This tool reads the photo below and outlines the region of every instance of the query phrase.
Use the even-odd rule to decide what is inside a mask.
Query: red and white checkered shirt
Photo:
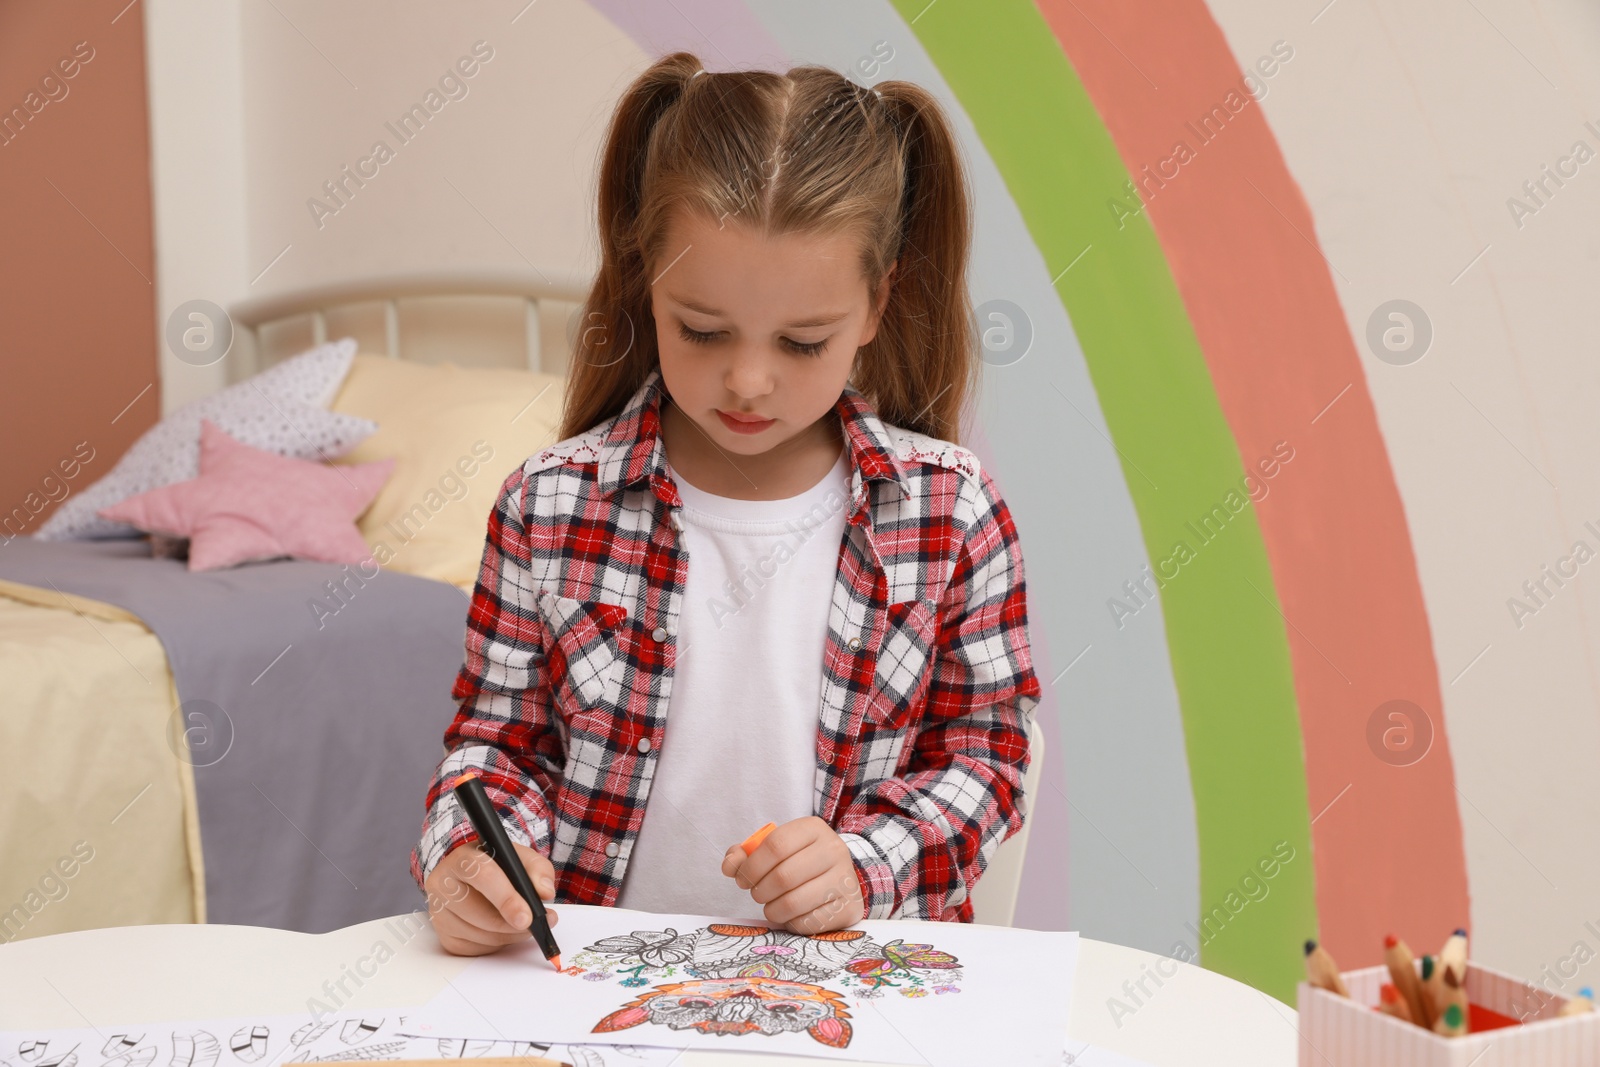
[[[860,392],[847,386],[836,405],[851,463],[851,501],[831,601],[819,707],[813,811],[840,833],[854,859],[868,917],[972,921],[970,890],[1000,843],[1020,828],[1027,808],[1021,782],[1029,762],[1028,723],[1041,694],[1030,656],[1021,546],[1008,509],[972,454],[960,446],[882,423]],[[680,494],[667,473],[659,419],[662,386],[659,369],[637,390],[621,414],[535,455],[507,478],[488,522],[487,540],[469,612],[464,662],[451,691],[460,708],[444,735],[446,753],[430,784],[422,836],[410,859],[419,888],[445,853],[476,835],[446,783],[469,768],[479,772],[513,839],[550,857],[559,901],[606,905],[615,903],[641,826],[669,711],[688,558],[681,544]],[[759,699],[759,667],[752,664],[752,699]]]

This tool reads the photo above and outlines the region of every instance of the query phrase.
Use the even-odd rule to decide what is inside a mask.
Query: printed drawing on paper
[[[809,936],[761,926],[716,923],[680,934],[673,928],[606,937],[578,952],[564,973],[590,981],[616,981],[625,988],[652,986],[597,1022],[592,1032],[608,1033],[648,1024],[723,1036],[805,1033],[821,1044],[842,1049],[849,1045],[853,1032],[848,998],[875,1000],[890,990],[909,998],[959,993],[963,975],[958,959],[929,945],[893,940],[879,944],[862,930],[844,930]]]

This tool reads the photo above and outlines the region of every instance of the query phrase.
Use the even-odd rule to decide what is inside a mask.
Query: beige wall
[[[186,300],[203,298],[226,308],[235,301],[350,277],[457,266],[530,270],[566,279],[592,272],[592,167],[616,91],[608,48],[632,57],[636,48],[584,3],[568,0],[535,4],[524,11],[357,0],[329,6],[304,0],[245,5],[238,0],[148,0],[156,228],[163,255],[157,285],[163,317]],[[196,368],[163,353],[168,410],[220,387],[227,379],[224,365]],[[413,105],[433,106],[419,132],[391,130]],[[380,140],[391,154],[381,163],[373,151]],[[335,180],[343,185],[336,199],[324,187]]]
[[[250,276],[287,249],[252,289],[270,291],[388,270],[459,265],[568,271],[591,263],[593,161],[616,90],[610,74],[617,64],[588,58],[616,32],[585,4],[571,0],[535,4],[511,24],[515,9],[366,0],[331,5],[289,0],[275,5],[246,5],[243,37],[250,43],[243,61]],[[437,107],[420,132],[404,142],[389,128],[433,90]],[[366,180],[356,170],[380,140],[394,152],[388,163],[368,163]],[[459,76],[453,100],[439,83],[464,58],[471,77]],[[343,179],[347,192],[336,200],[325,193],[323,183]],[[307,203],[315,197],[338,211],[317,218]],[[340,175],[347,166],[364,185]]]
[[[236,0],[160,0],[140,4],[146,9],[154,216],[160,258],[157,266],[158,334],[174,309],[191,299],[206,299],[224,307],[248,292],[244,150],[246,135],[242,113],[240,1]],[[165,412],[216,390],[226,381],[223,363],[201,368],[182,362],[159,340]]]

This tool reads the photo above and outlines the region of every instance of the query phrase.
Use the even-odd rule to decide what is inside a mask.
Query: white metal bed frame
[[[244,359],[230,360],[230,379],[236,381],[259,370],[260,332],[262,326],[307,315],[311,317],[313,344],[327,341],[327,312],[341,306],[382,302],[387,352],[390,358],[403,359],[398,302],[412,298],[450,296],[495,296],[523,298],[525,305],[524,343],[528,370],[545,370],[540,332],[540,305],[551,300],[581,303],[589,293],[590,279],[573,273],[557,275],[534,271],[473,269],[469,270],[416,271],[372,276],[297,289],[237,302],[228,309],[237,332],[249,338]]]

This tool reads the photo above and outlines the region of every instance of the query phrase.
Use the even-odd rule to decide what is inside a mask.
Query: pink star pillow
[[[391,474],[394,460],[335,466],[289,458],[241,444],[209,420],[202,420],[198,477],[141,493],[98,512],[102,518],[128,523],[152,534],[190,539],[188,567],[191,571],[213,570],[251,561],[287,556],[333,563],[362,563],[373,555],[354,522],[371,503]]]

